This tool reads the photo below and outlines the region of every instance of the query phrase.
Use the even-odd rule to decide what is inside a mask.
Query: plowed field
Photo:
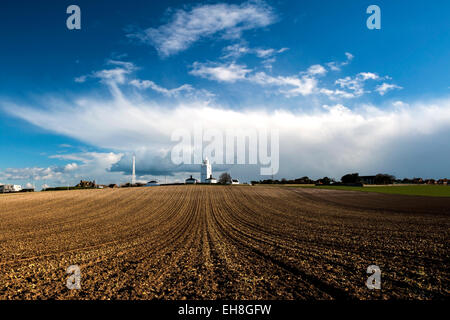
[[[0,299],[108,299],[353,299],[384,299],[391,298],[418,299],[449,298],[449,262],[450,198],[432,198],[375,194],[346,191],[270,187],[208,186],[199,185],[97,190],[86,190],[0,195]],[[367,267],[373,263],[381,268],[382,290],[369,290],[365,285]],[[77,264],[81,270],[81,290],[67,290],[66,285],[66,268]]]

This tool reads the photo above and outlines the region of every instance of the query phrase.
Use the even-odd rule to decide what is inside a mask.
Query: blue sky
[[[424,1],[209,1],[3,1],[0,12],[1,65],[0,82],[0,183],[66,184],[84,178],[96,178],[104,183],[127,180],[129,156],[133,152],[137,153],[142,179],[167,175],[176,180],[185,176],[186,172],[167,163],[170,132],[192,120],[197,111],[204,116],[206,107],[212,110],[204,120],[223,127],[223,110],[233,111],[228,122],[253,124],[256,112],[262,121],[280,129],[280,171],[276,177],[319,176],[329,175],[337,178],[348,171],[364,173],[389,172],[401,177],[410,176],[448,177],[450,173],[447,161],[450,152],[446,142],[450,132],[449,109],[450,72],[449,2],[441,1],[432,5]],[[73,3],[81,7],[81,30],[67,30],[65,9]],[[381,9],[381,30],[369,30],[366,26],[366,7],[376,3]],[[242,179],[259,178],[256,170],[243,167],[231,170]],[[444,156],[429,158],[430,153]]]

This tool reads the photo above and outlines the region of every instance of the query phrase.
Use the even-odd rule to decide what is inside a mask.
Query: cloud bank
[[[280,134],[280,176],[293,177],[305,174],[313,176],[329,175],[337,177],[348,171],[358,171],[369,174],[384,169],[395,174],[409,174],[395,159],[412,154],[448,134],[450,126],[450,99],[407,104],[400,101],[381,107],[366,105],[351,109],[341,104],[325,105],[319,108],[293,111],[282,109],[268,111],[264,109],[232,110],[209,102],[181,103],[172,106],[160,105],[156,102],[122,96],[99,100],[93,97],[82,97],[74,101],[55,100],[41,107],[2,103],[2,107],[11,114],[37,126],[59,134],[68,136],[92,145],[113,150],[112,154],[60,155],[54,157],[71,162],[63,168],[29,171],[29,178],[39,175],[42,179],[50,174],[59,174],[84,170],[125,171],[128,161],[120,162],[123,154],[138,153],[143,175],[164,175],[193,170],[192,168],[179,168],[170,163],[168,156],[174,143],[171,139],[172,132],[180,128],[192,130],[194,125],[221,130],[250,128],[259,129],[278,129]],[[427,163],[432,164],[436,174],[449,173],[445,162],[430,156],[430,160],[422,159],[421,166],[426,167]],[[441,156],[448,159],[450,151],[441,149]],[[243,167],[238,173],[244,177],[249,173]],[[10,178],[15,172],[8,172],[1,179]],[[396,150],[402,145],[402,154]]]

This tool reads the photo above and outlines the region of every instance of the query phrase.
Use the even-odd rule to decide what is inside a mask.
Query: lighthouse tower
[[[133,153],[132,164],[132,176],[131,183],[133,186],[136,182],[135,169],[135,156]]]
[[[210,161],[209,161],[207,157],[203,162],[201,166],[201,183],[205,183],[207,182],[206,179],[210,178],[212,174],[212,170]]]

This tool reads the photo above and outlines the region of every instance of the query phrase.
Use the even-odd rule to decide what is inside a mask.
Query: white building
[[[23,188],[19,185],[1,185],[0,188],[0,193],[18,192],[20,192],[22,189]]]
[[[185,184],[194,184],[198,183],[198,180],[192,177],[192,176],[191,174],[190,178],[189,178],[185,180]]]
[[[160,186],[160,183],[154,180],[151,181],[146,184],[147,187],[154,186]]]
[[[239,180],[235,179],[232,179],[231,184],[239,184]]]
[[[203,162],[201,166],[201,183],[208,183],[206,180],[212,176],[212,170],[210,161],[209,161],[207,157]]]
[[[217,184],[217,179],[213,177],[212,176],[211,174],[210,177],[205,180],[205,183],[212,184]]]

